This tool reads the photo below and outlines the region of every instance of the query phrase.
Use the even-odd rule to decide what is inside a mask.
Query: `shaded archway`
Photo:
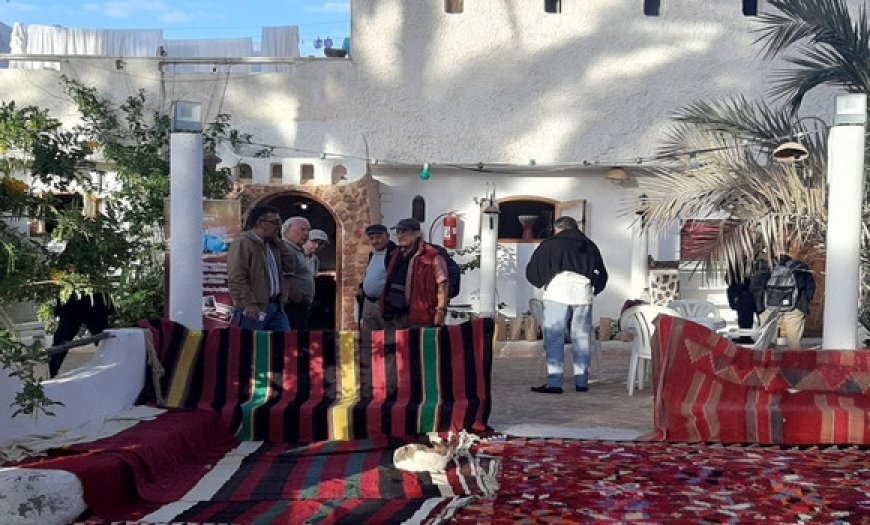
[[[308,219],[312,227],[325,231],[330,241],[317,254],[320,261],[320,267],[315,280],[315,294],[310,325],[311,329],[335,329],[337,325],[336,313],[340,299],[337,295],[338,268],[340,268],[340,241],[341,237],[335,216],[329,206],[309,194],[296,191],[274,193],[261,200],[260,204],[276,207],[279,211],[282,221],[293,216],[301,216]]]

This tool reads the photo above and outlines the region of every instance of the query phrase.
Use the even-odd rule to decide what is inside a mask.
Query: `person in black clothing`
[[[780,327],[785,334],[788,348],[801,349],[801,341],[810,304],[814,296],[816,287],[814,277],[808,265],[802,261],[793,258],[787,253],[781,253],[776,257],[772,268],[766,265],[761,266],[759,270],[753,274],[750,284],[750,288],[756,300],[756,308],[760,313],[760,323],[764,323],[777,310],[765,303],[765,294],[767,285],[775,268],[782,266],[793,269],[795,285],[797,292],[797,298],[791,310],[785,311],[781,309],[777,311],[781,314]]]
[[[535,392],[553,394],[562,393],[565,333],[570,330],[572,346],[575,389],[582,392],[588,389],[588,373],[591,357],[592,299],[605,288],[608,278],[608,274],[600,252],[596,244],[579,230],[576,220],[568,216],[562,216],[554,222],[555,235],[543,241],[534,252],[526,268],[526,278],[534,286],[543,289],[544,344],[547,362],[547,384],[530,388]]]
[[[74,295],[65,302],[58,301],[53,313],[58,317],[58,326],[54,333],[52,341],[53,346],[59,346],[74,339],[83,325],[87,328],[91,335],[99,334],[109,327],[109,318],[114,312],[111,300],[105,293],[96,293],[92,295]],[[50,355],[49,362],[50,377],[55,377],[59,372],[63,362],[68,352],[64,351]]]
[[[732,268],[728,274],[728,285],[726,292],[730,308],[736,311],[738,327],[742,329],[751,329],[755,323],[756,309],[757,302],[755,297],[750,288],[751,276],[739,276],[736,270]],[[736,339],[735,342],[740,343],[753,343],[750,337],[743,336]]]

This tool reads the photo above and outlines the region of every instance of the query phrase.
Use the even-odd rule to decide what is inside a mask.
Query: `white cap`
[[[317,229],[312,229],[309,233],[308,240],[317,240],[322,241],[325,243],[329,243],[329,239],[327,235],[323,230]]]

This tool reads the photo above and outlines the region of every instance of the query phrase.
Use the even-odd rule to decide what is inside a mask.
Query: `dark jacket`
[[[542,288],[550,282],[554,276],[564,271],[571,271],[587,277],[592,285],[594,295],[599,294],[605,287],[609,277],[599,250],[595,243],[578,230],[569,228],[543,241],[534,252],[526,268],[526,278],[535,287]]]
[[[806,315],[809,311],[809,305],[813,298],[815,291],[815,283],[812,272],[804,262],[793,259],[787,255],[781,255],[777,258],[776,265],[787,265],[793,267],[798,296],[795,307]],[[750,283],[750,290],[756,299],[756,310],[759,314],[766,309],[765,302],[765,287],[771,275],[771,270],[765,263],[752,277]]]
[[[408,306],[408,325],[413,326],[433,326],[438,300],[438,285],[437,278],[439,274],[446,276],[446,264],[438,251],[428,243],[420,241],[417,250],[410,259],[408,272],[406,280],[406,295]],[[380,300],[381,314],[385,312],[385,299],[392,277],[402,255],[401,250],[394,250],[391,255],[387,269],[386,286]],[[440,265],[440,272],[435,268]]]

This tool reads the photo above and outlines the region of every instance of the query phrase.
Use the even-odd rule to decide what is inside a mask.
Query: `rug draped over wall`
[[[658,438],[673,441],[778,444],[870,444],[870,350],[771,350],[757,351],[737,345],[702,326],[684,319],[663,315],[658,318],[653,350],[655,396],[654,423]]]
[[[166,372],[160,384],[168,407],[212,409],[220,413],[222,422],[241,440],[304,443],[319,441],[411,436],[427,432],[484,431],[491,411],[490,391],[494,324],[491,319],[479,319],[449,327],[388,331],[324,331],[275,333],[242,331],[234,328],[194,331],[170,321],[153,321],[144,325],[152,333],[158,356]]]

